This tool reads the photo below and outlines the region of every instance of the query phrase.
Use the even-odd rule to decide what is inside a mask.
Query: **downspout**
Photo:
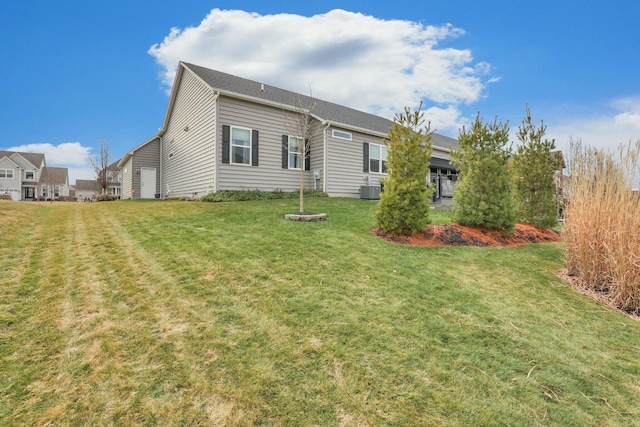
[[[160,181],[159,179],[160,186],[158,190],[159,191],[161,200],[166,198],[165,197],[165,193],[163,190],[164,186],[163,185],[164,180],[163,169],[163,148],[164,140],[163,136],[158,136],[160,141],[159,140],[160,148],[160,156],[159,167]],[[133,183],[133,175],[132,177],[132,185]]]
[[[327,194],[327,182],[328,162],[327,158],[328,154],[328,144],[327,131],[331,124],[327,121],[324,121],[326,125],[323,130],[323,149],[324,153],[323,158],[323,192]]]
[[[218,104],[219,94],[215,91],[213,91],[214,118],[214,133],[213,137],[214,149],[214,157],[213,161],[214,171],[214,178],[213,192],[216,193],[218,192],[219,184],[219,169],[218,158],[221,158],[218,151],[218,141],[219,119],[218,108],[219,110],[219,102]]]

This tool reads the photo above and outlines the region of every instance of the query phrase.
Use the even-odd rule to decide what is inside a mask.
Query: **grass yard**
[[[563,244],[542,244],[500,248],[399,246],[372,236],[372,203],[358,199],[307,199],[306,210],[329,213],[328,223],[298,223],[283,221],[282,216],[297,209],[297,199],[230,203],[148,202],[63,203],[49,204],[0,201],[0,425],[96,425],[483,426],[621,426],[640,425],[640,323],[594,302],[557,278],[554,272],[563,267]],[[435,212],[434,222],[448,222],[447,213]]]

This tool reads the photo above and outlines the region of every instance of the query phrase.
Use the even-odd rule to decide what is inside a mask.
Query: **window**
[[[226,125],[222,125],[222,163],[229,164],[238,164],[243,165],[258,166],[258,144],[259,132],[256,130]]]
[[[0,178],[13,179],[14,177],[14,170],[12,169],[0,169]]]
[[[337,130],[333,129],[332,132],[333,137],[347,140],[351,141],[352,139],[352,135],[351,133]]]
[[[282,169],[291,169],[300,170],[302,166],[302,161],[304,158],[304,170],[306,171],[310,170],[311,163],[310,160],[310,152],[308,148],[303,146],[303,142],[301,138],[287,135],[282,135]],[[308,138],[306,141],[306,145],[310,144]],[[307,151],[303,155],[303,150]]]
[[[302,147],[302,142],[300,138],[289,136],[288,139],[288,150],[289,156],[288,169],[301,169]]]
[[[47,197],[48,193],[48,191],[46,190],[48,190],[46,186],[43,186],[42,189],[42,197]]]
[[[231,128],[231,163],[238,164],[244,164],[248,165],[251,164],[251,133],[249,129],[235,128]]]
[[[35,179],[35,172],[33,171],[25,171],[25,179],[27,180],[31,180]]]
[[[376,173],[387,173],[387,156],[388,148],[384,145],[369,143],[369,172]]]
[[[55,185],[57,186],[54,186],[54,197],[59,197],[60,195],[60,190],[59,186]]]

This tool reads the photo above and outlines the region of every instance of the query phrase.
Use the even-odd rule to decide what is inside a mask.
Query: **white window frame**
[[[288,168],[294,170],[300,170],[302,166],[304,157],[302,151],[304,147],[303,140],[302,138],[289,135],[288,138]],[[292,151],[292,141],[297,142],[298,146],[298,151]],[[297,168],[295,165],[295,159],[297,159],[299,165]],[[294,160],[294,165],[292,165],[292,157]]]
[[[14,179],[14,170],[12,169],[0,169],[0,178],[7,179]]]
[[[335,129],[332,129],[332,136],[335,138],[351,141],[352,139],[352,135],[351,133]]]
[[[34,170],[25,170],[25,180],[35,180],[36,178],[36,171]],[[30,176],[29,178],[28,174],[32,174],[31,178]]]
[[[252,129],[234,126],[230,126],[229,142],[230,158],[230,164],[243,165],[248,166],[252,166]],[[234,143],[235,140],[233,136],[235,130],[248,131],[248,145]],[[248,150],[248,162],[235,162],[234,148],[239,147],[244,150]]]
[[[383,144],[369,143],[369,172],[372,173],[387,175],[387,171],[383,171],[383,165],[386,165],[387,161],[388,153],[388,147]],[[379,155],[377,157],[373,156],[373,147],[377,147],[379,151]],[[374,170],[372,162],[374,160],[378,160],[378,170]]]

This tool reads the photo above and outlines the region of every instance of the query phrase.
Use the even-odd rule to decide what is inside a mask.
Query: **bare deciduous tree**
[[[107,173],[107,169],[110,164],[110,150],[108,141],[101,139],[99,145],[99,153],[90,156],[90,161],[97,181],[100,194],[106,194],[107,192],[109,181]]]
[[[316,106],[316,102],[314,98],[310,87],[310,96],[297,95],[294,100],[294,104],[295,114],[291,115],[286,111],[283,112],[286,128],[290,135],[283,139],[283,157],[286,150],[287,160],[290,168],[296,169],[300,169],[299,196],[299,212],[304,214],[305,171],[310,171],[310,156],[311,148],[317,136],[317,124],[313,116],[313,112]]]

